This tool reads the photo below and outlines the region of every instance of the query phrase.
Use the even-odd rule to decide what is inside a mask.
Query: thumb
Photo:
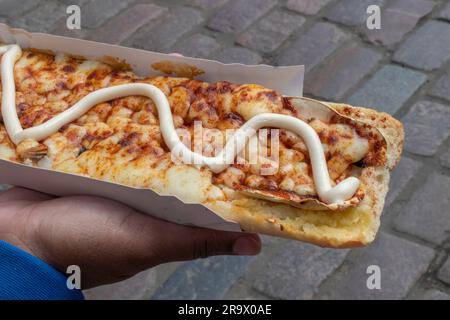
[[[191,259],[203,258],[218,255],[255,255],[259,253],[261,249],[261,241],[258,235],[247,233],[229,232],[213,230],[209,230],[200,228],[190,228],[194,230],[186,231],[192,235],[191,240],[187,242],[188,243],[190,255],[186,258]]]
[[[189,260],[219,255],[255,255],[259,253],[261,249],[261,240],[257,234],[234,232],[230,232],[179,225],[156,219],[150,217],[151,221],[150,226],[151,230],[147,230],[146,234],[151,235],[149,243],[151,249],[149,258],[153,260],[151,264],[157,264],[175,261]]]

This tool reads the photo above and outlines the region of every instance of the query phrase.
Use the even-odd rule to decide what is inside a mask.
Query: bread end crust
[[[354,248],[368,245],[374,240],[380,225],[380,220],[389,186],[390,172],[400,160],[404,139],[403,124],[388,114],[361,107],[353,107],[345,104],[329,103],[323,103],[343,115],[364,122],[378,129],[385,138],[388,146],[388,157],[386,167],[375,167],[367,178],[366,185],[372,186],[367,191],[366,200],[356,207],[342,212],[335,212],[321,213],[309,211],[278,204],[270,204],[261,200],[251,199],[234,201],[225,205],[218,203],[211,205],[212,209],[220,214],[225,218],[239,223],[244,231],[260,233],[302,241],[324,247],[337,248]],[[317,214],[317,218],[312,215]]]

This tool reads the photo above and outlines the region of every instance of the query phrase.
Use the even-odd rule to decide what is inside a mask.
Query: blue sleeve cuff
[[[67,280],[66,276],[41,260],[26,252],[4,241],[0,241],[0,299],[17,300],[41,300],[45,299],[58,300],[84,300],[81,290],[73,289],[68,289],[66,282]]]

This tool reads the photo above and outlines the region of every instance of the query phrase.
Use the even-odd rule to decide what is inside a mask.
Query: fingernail
[[[234,254],[239,255],[255,255],[259,253],[260,251],[260,245],[255,239],[248,237],[241,237],[236,240],[234,244],[233,249]]]

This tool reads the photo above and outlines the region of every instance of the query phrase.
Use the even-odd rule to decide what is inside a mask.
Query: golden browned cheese
[[[193,136],[195,122],[200,121],[204,129],[217,129],[226,137],[225,130],[238,128],[255,115],[268,112],[290,115],[308,122],[317,132],[323,144],[330,174],[334,184],[348,177],[356,167],[351,164],[362,166],[379,166],[385,162],[383,141],[373,135],[365,128],[337,116],[327,122],[302,116],[288,101],[275,91],[253,84],[238,85],[226,82],[208,83],[184,78],[154,77],[143,79],[128,71],[121,71],[103,63],[78,59],[60,55],[52,55],[25,50],[15,67],[16,97],[16,108],[23,128],[28,128],[42,123],[68,108],[85,95],[100,88],[126,83],[141,82],[155,85],[165,93],[169,100],[176,127],[185,129]],[[175,169],[176,165],[171,159],[170,153],[162,138],[156,108],[149,98],[130,96],[97,105],[76,121],[66,126],[37,145],[15,147],[8,138],[3,125],[0,125],[0,157],[6,159],[124,184],[136,187],[151,188],[156,191],[167,189],[168,177]],[[267,156],[257,153],[257,163],[252,164],[247,161],[232,166],[218,174],[213,174],[205,167],[199,171],[212,182],[208,197],[225,198],[227,189],[242,190],[260,190],[295,201],[308,197],[317,198],[313,180],[308,152],[301,138],[291,132],[280,129],[279,162],[275,163]],[[203,138],[203,150],[206,154],[220,142],[207,134]],[[272,175],[262,175],[260,168],[278,167]],[[362,187],[354,199],[359,200],[364,196]],[[271,146],[269,142],[267,146],[270,154]],[[21,147],[27,150],[20,153]]]

